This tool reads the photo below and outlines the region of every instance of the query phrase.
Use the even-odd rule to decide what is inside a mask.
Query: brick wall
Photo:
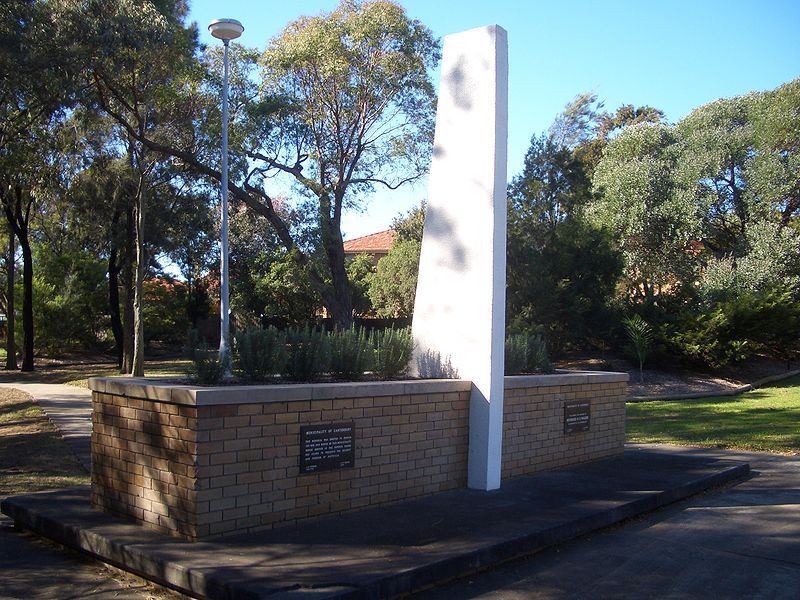
[[[438,381],[203,388],[154,384],[145,380],[95,379],[89,384],[93,390],[92,497],[94,505],[110,512],[130,516],[159,531],[192,539],[253,531],[308,519],[417,497],[466,486],[470,381]],[[502,477],[506,479],[621,452],[624,439],[624,404],[627,376],[616,374],[573,374],[506,378]],[[355,423],[355,467],[304,475],[299,474],[301,426],[347,421]],[[564,436],[563,404],[572,399],[588,399],[591,404],[591,424],[589,432]]]
[[[627,375],[595,373],[594,374],[554,375],[546,379],[540,377],[507,378],[504,401],[504,418],[502,480],[606,457],[623,451],[625,432],[625,401],[627,394]],[[564,403],[572,400],[587,400],[590,405],[590,429],[585,432],[564,434]]]
[[[384,390],[399,392],[391,395],[374,395],[379,388],[370,384],[350,386],[356,397],[338,397],[348,388],[303,386],[329,398],[276,401],[278,385],[267,389],[264,401],[254,401],[255,388],[221,390],[227,393],[227,403],[210,405],[185,406],[186,394],[157,391],[172,401],[143,400],[134,395],[153,395],[154,386],[123,385],[112,380],[97,381],[92,385],[115,392],[94,390],[96,431],[93,435],[93,504],[108,511],[133,516],[155,529],[192,539],[258,530],[311,518],[435,493],[466,486],[469,400],[469,382],[418,382],[416,394],[407,389],[414,384],[384,384]],[[355,468],[299,475],[300,426],[351,420],[355,425]],[[286,393],[297,396],[297,388]],[[197,390],[202,402],[204,390]]]
[[[175,533],[193,539],[197,537],[196,524],[197,480],[196,451],[197,408],[158,401],[94,392],[93,396],[92,469],[92,501],[94,505],[107,511],[133,517],[162,532]]]

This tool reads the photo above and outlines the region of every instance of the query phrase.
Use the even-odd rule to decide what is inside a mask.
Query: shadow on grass
[[[778,385],[759,389],[739,396],[704,398],[676,401],[659,401],[637,405],[629,405],[627,409],[627,432],[630,441],[653,443],[670,443],[792,453],[800,454],[800,377],[795,377]]]

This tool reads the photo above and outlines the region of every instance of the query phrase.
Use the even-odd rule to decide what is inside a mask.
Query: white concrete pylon
[[[508,52],[506,31],[494,24],[445,37],[436,121],[435,143],[429,181],[428,210],[425,224],[412,329],[415,345],[414,369],[424,365],[417,373],[426,376],[437,356],[444,365],[449,362],[460,378],[473,381],[470,404],[468,485],[472,488],[488,490],[500,487],[502,443],[505,306]]]

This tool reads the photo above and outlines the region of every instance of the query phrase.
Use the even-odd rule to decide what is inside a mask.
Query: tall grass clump
[[[246,378],[257,381],[263,381],[274,375],[282,374],[288,358],[286,343],[286,335],[273,327],[264,330],[260,327],[252,326],[235,336],[236,344],[236,358],[235,363],[238,372]]]

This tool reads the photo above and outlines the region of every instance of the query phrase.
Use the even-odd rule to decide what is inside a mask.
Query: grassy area
[[[19,371],[8,372],[0,369],[0,376],[9,381],[25,381],[64,384],[87,388],[89,377],[107,377],[120,376],[116,364],[109,362],[71,361],[67,360],[59,361],[43,359],[37,359],[35,371],[27,373]],[[148,360],[145,364],[145,376],[185,376],[190,362],[184,359],[170,359],[166,360]]]
[[[29,395],[17,390],[0,388],[0,497],[52,488],[89,483],[89,476],[41,409],[34,403]]]
[[[670,401],[657,401],[627,404],[627,441],[646,443],[663,443],[800,454],[800,377],[794,377],[776,385],[759,389],[739,396]]]

